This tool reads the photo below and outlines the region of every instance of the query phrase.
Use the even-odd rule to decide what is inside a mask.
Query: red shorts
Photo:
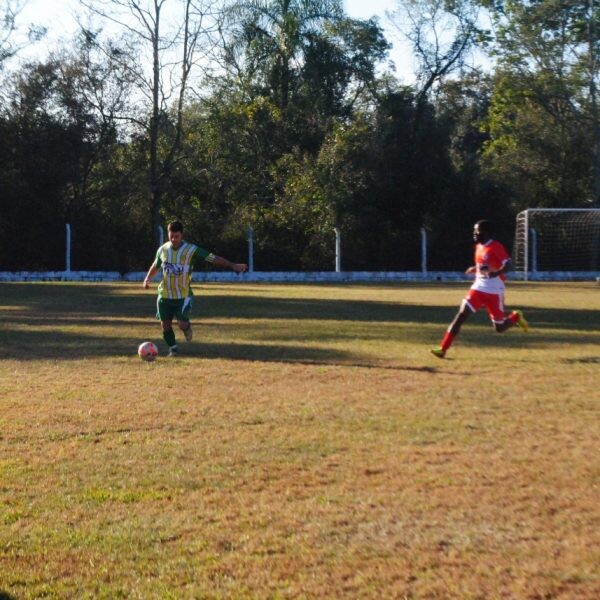
[[[471,289],[463,301],[473,312],[477,312],[483,305],[486,309],[493,323],[502,323],[505,319],[504,302],[504,298],[503,294],[491,294]]]

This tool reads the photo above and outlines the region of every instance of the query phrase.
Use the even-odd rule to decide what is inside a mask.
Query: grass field
[[[154,294],[132,284],[3,283],[0,292],[0,598],[221,598],[244,599],[318,598],[599,599],[600,590],[600,287],[591,283],[547,284],[510,283],[507,299],[511,307],[523,307],[533,330],[494,334],[484,313],[470,320],[445,361],[430,356],[466,290],[467,285],[196,285],[194,343],[181,343],[182,357],[167,359],[154,316]],[[146,338],[158,343],[162,356],[152,365],[138,360],[135,347]]]

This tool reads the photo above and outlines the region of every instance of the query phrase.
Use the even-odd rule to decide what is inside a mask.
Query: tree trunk
[[[598,74],[598,66],[596,50],[596,38],[595,15],[594,6],[595,0],[589,0],[590,12],[588,23],[589,62],[590,66],[589,81],[593,144],[593,173],[592,196],[592,205],[597,208],[600,207],[600,120],[598,110],[598,92],[596,83],[596,79]]]
[[[151,201],[151,210],[152,230],[157,246],[160,241],[160,234],[159,229],[161,221],[160,217],[161,203],[162,205],[161,190],[160,171],[158,161],[158,144],[160,120],[160,56],[159,52],[160,32],[160,6],[155,1],[155,9],[154,34],[152,39],[153,51],[152,109],[152,116],[150,120],[149,141],[149,157],[150,161],[149,170],[149,182]]]

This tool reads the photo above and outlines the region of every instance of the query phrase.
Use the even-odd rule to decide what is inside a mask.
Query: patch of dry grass
[[[508,300],[523,307],[532,322],[532,333],[493,335],[484,314],[469,322],[445,362],[428,356],[428,346],[437,343],[464,291],[464,285],[363,286],[204,286],[195,307],[195,340],[178,359],[144,364],[134,354],[142,339],[157,339],[158,326],[151,321],[153,297],[132,285],[7,284],[0,292],[0,592],[16,597],[239,598],[598,598],[600,594],[598,371],[600,334],[599,289],[591,284],[512,284]]]

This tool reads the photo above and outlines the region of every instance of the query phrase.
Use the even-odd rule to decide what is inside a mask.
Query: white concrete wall
[[[383,271],[373,272],[363,271],[337,272],[255,272],[238,275],[230,271],[216,271],[196,272],[193,277],[196,282],[290,282],[298,283],[321,282],[406,282],[447,281],[471,281],[470,277],[461,272],[444,271],[423,273],[419,271],[411,272],[391,272]],[[119,281],[142,282],[147,272],[131,272],[123,275],[118,272],[84,271],[61,271],[35,272],[18,271],[14,272],[0,272],[0,281],[71,281],[104,282]],[[600,281],[600,272],[539,272],[534,275],[530,274],[529,281]],[[515,280],[524,280],[523,273],[510,273],[507,278]]]

